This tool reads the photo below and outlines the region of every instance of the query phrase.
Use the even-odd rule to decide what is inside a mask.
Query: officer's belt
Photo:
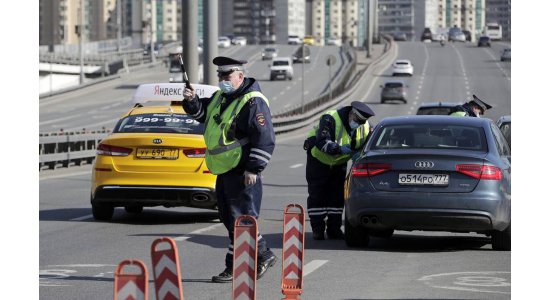
[[[238,147],[243,146],[249,143],[249,139],[248,138],[244,138],[238,140],[234,143],[214,149],[210,150],[207,150],[208,153],[212,155],[216,155],[224,152],[229,151]]]

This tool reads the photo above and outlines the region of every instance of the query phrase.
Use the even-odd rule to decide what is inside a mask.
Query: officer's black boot
[[[258,262],[257,271],[257,279],[260,279],[266,272],[268,268],[274,266],[277,260],[277,258],[273,252],[269,251],[269,253],[263,255],[267,255],[267,258],[265,258],[261,261]]]
[[[212,282],[221,283],[231,283],[233,278],[232,269],[233,268],[227,267],[226,267],[224,271],[218,275],[212,277]]]
[[[329,239],[339,239],[341,240],[345,238],[344,234],[340,228],[328,228],[327,231],[327,235]]]

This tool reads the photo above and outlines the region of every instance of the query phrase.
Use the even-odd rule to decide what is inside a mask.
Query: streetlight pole
[[[301,85],[302,84],[301,110],[301,114],[304,114],[305,110],[304,103],[304,83],[305,79],[304,75],[305,63],[305,43],[302,43],[302,79]]]
[[[79,39],[79,54],[80,68],[80,72],[79,83],[82,84],[84,83],[83,59],[83,43],[84,23],[84,4],[85,0],[81,0],[80,3],[80,18]]]
[[[149,18],[149,22],[150,40],[150,47],[151,63],[155,63],[154,47],[153,34],[153,20],[152,13],[151,13]]]
[[[122,0],[118,0],[116,1],[117,11],[117,51],[120,55],[121,49],[121,38],[122,34],[121,19],[121,10]]]

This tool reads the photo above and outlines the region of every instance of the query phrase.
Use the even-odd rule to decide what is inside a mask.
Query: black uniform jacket
[[[274,150],[275,144],[275,134],[272,123],[270,110],[268,105],[261,97],[252,97],[237,115],[235,119],[235,138],[240,139],[248,137],[249,143],[242,147],[243,152],[239,164],[231,171],[242,172],[246,171],[258,174],[264,170],[268,163]],[[196,95],[192,101],[183,101],[183,107],[187,113],[198,121],[202,123],[206,122],[207,108],[213,97],[200,99]],[[242,85],[236,90],[228,95],[222,94],[225,99],[221,104],[221,112],[225,111],[229,104],[248,92],[255,91],[261,92],[260,87],[256,80],[252,78],[245,77]]]

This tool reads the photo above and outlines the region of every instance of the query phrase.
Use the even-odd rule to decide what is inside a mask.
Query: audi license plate
[[[400,185],[449,185],[449,174],[399,174],[398,181]]]
[[[179,153],[178,149],[164,148],[138,148],[137,151],[137,158],[144,159],[167,159],[174,160],[178,158]]]

